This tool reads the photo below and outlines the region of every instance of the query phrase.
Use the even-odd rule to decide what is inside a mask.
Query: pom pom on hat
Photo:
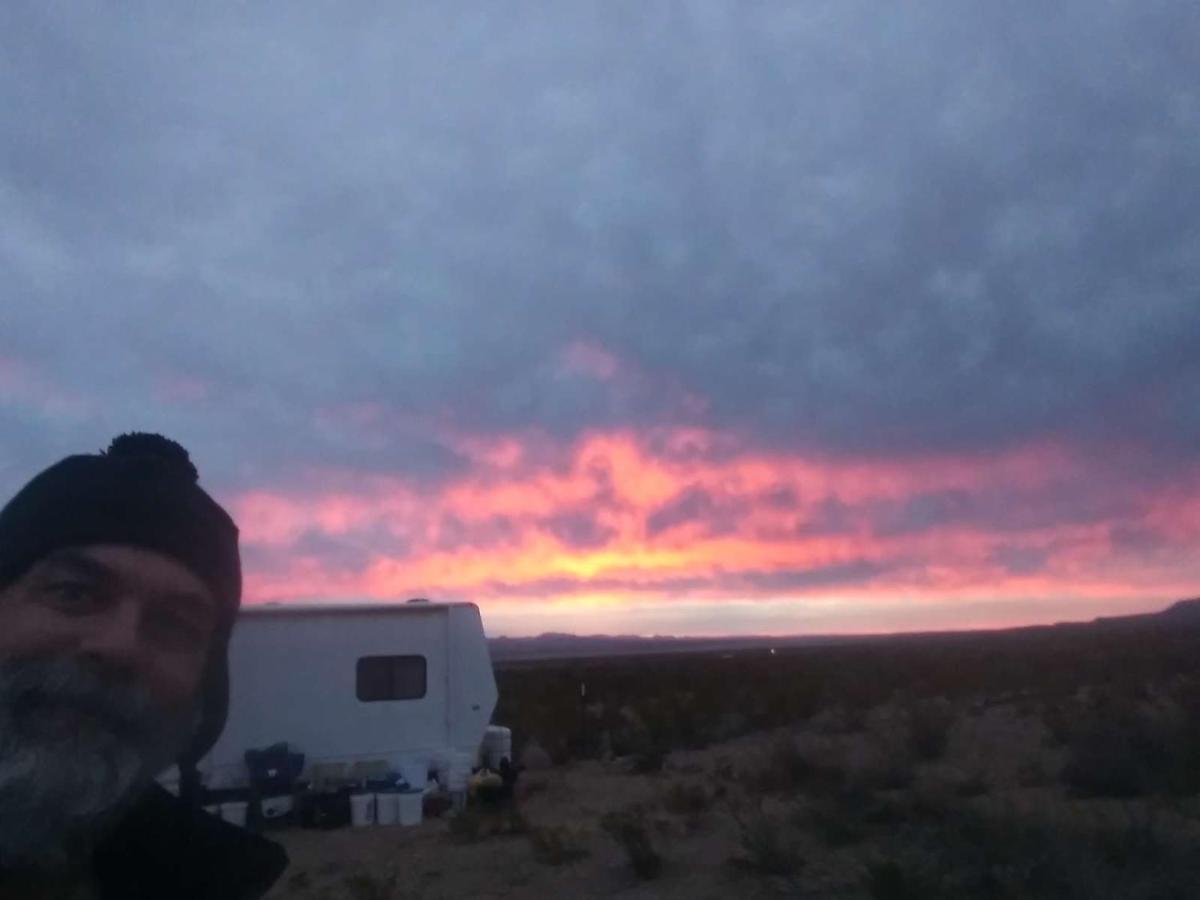
[[[192,483],[198,483],[198,471],[192,462],[186,448],[174,441],[156,433],[130,432],[114,438],[103,455],[110,457],[127,458],[154,458],[166,463],[171,470],[186,477]]]

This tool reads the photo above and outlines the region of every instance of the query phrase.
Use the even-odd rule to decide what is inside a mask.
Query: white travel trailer
[[[231,697],[227,725],[218,743],[198,766],[204,783],[212,789],[246,784],[245,751],[283,742],[306,756],[306,765],[388,761],[419,758],[434,759],[446,751],[476,754],[497,702],[497,691],[479,610],[474,604],[413,601],[403,604],[335,605],[268,605],[242,608],[230,645]]]

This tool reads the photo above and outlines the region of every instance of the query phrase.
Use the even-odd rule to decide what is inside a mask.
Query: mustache
[[[127,674],[95,661],[65,657],[32,657],[0,662],[0,702],[16,721],[46,710],[73,709],[99,720],[116,733],[135,738],[147,736],[163,714],[156,706],[148,691]]]

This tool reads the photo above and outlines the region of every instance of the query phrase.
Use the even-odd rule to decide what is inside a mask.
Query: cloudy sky
[[[861,2],[318,4],[29,2],[0,5],[0,502],[45,464],[133,429],[162,431],[188,446],[206,485],[236,515],[242,530],[248,601],[426,597],[477,600],[493,634],[561,630],[691,634],[892,630],[1024,623],[1153,608],[1200,589],[1200,6],[1181,0],[885,4]]]

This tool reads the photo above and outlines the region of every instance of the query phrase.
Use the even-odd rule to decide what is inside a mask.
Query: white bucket
[[[351,822],[354,827],[361,827],[368,826],[374,823],[375,815],[375,794],[355,794],[350,796],[351,810]]]
[[[423,791],[428,784],[429,764],[427,758],[403,758],[397,762],[397,770],[411,789]]]
[[[248,807],[249,803],[241,801],[231,801],[220,804],[220,809],[221,817],[227,822],[239,827],[245,827]]]
[[[397,799],[398,823],[403,826],[415,826],[421,824],[422,818],[424,792],[420,791],[409,791],[394,795]]]
[[[494,770],[498,769],[503,758],[508,758],[511,762],[512,754],[512,736],[511,729],[503,726],[487,726],[482,746],[485,766]]]
[[[397,793],[376,793],[375,798],[375,820],[377,825],[396,825],[399,818],[399,799],[401,795]]]

